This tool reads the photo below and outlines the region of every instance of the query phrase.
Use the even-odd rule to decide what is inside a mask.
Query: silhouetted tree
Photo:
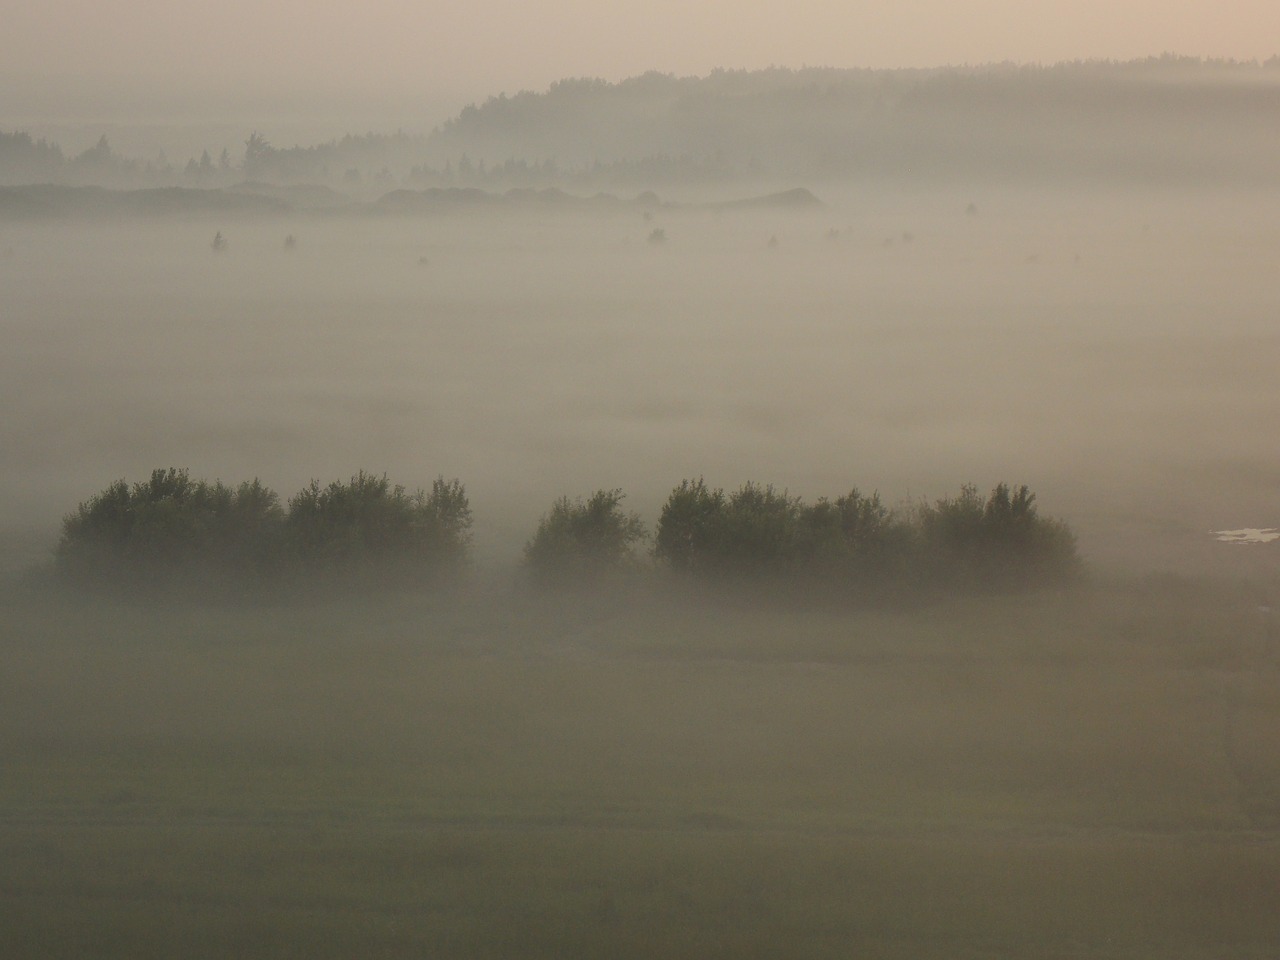
[[[133,589],[169,589],[177,586],[209,592],[232,587],[244,589],[261,587],[275,575],[283,516],[276,494],[256,480],[233,487],[191,479],[186,469],[154,470],[148,482],[129,485],[122,479],[83,503],[63,521],[62,536],[55,555],[58,572],[67,582],[121,586]]]
[[[429,493],[420,490],[410,495],[403,486],[392,486],[385,475],[378,476],[361,471],[347,483],[334,482],[322,487],[317,480],[289,500],[284,530],[289,556],[298,563],[308,579],[329,585],[346,582],[356,585],[415,582],[426,576],[458,570],[469,546],[472,518],[468,499],[460,481],[437,478]]]
[[[252,177],[260,175],[270,160],[274,151],[265,137],[264,137],[255,130],[245,142],[244,170],[246,177]]]
[[[645,527],[638,516],[624,511],[620,505],[625,496],[619,489],[598,491],[586,500],[561,497],[541,519],[535,535],[525,546],[525,564],[539,579],[564,581],[592,579],[619,569],[634,561],[633,547],[645,538]]]

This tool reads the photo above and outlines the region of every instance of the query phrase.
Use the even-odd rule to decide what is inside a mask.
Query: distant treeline
[[[1124,180],[1219,183],[1272,183],[1280,165],[1280,57],[1259,63],[1167,56],[1127,62],[1087,61],[1044,66],[1000,65],[897,70],[816,69],[718,70],[703,78],[651,73],[614,83],[596,79],[562,79],[546,91],[499,95],[465,109],[425,137],[401,133],[351,136],[312,146],[277,147],[256,130],[242,144],[215,146],[176,165],[161,157],[145,163],[116,156],[105,139],[75,158],[22,132],[0,135],[0,183],[50,182],[105,185],[229,185],[242,181],[327,184],[351,189],[448,186],[512,187],[574,185],[580,188],[627,190],[738,178],[899,177],[914,178]]]
[[[101,136],[96,145],[73,157],[66,156],[59,145],[43,139],[35,139],[24,131],[0,132],[0,185],[51,183],[80,185],[139,186],[162,180],[167,181],[172,173],[172,169],[163,169],[154,164],[123,157],[113,152],[105,135]]]
[[[555,188],[511,188],[505,191],[489,191],[474,187],[429,187],[421,190],[395,189],[370,201],[358,201],[321,186],[274,186],[261,183],[247,183],[228,188],[163,187],[131,189],[45,184],[0,187],[0,219],[22,220],[56,218],[93,219],[103,218],[278,217],[305,211],[347,216],[427,216],[487,212],[615,212],[629,210],[648,214],[659,207],[712,210],[763,208],[798,210],[820,208],[823,202],[804,187],[735,199],[688,204],[661,200],[652,190],[629,199],[601,191],[589,196],[576,196]],[[228,246],[218,243],[214,249],[225,250]]]
[[[601,490],[586,498],[559,498],[542,518],[524,549],[524,566],[536,584],[559,587],[592,586],[649,572],[695,583],[820,588],[852,598],[937,588],[1000,590],[1063,582],[1079,569],[1074,535],[1063,522],[1039,516],[1031,490],[999,483],[986,498],[969,485],[956,496],[894,509],[858,491],[812,503],[770,486],[748,483],[729,494],[698,479],[681,481],[665,502],[652,537],[640,517],[623,509],[621,490]],[[256,480],[234,486],[191,478],[185,469],[155,470],[146,483],[115,482],[65,518],[54,565],[59,579],[68,584],[148,593],[174,591],[209,595],[321,590],[428,587],[463,573],[467,564],[473,518],[464,486],[439,477],[428,490],[410,492],[381,476],[361,471],[348,482],[312,483],[282,505],[279,496]]]
[[[1045,67],[1008,65],[923,70],[775,69],[756,71],[716,71],[703,79],[651,73],[616,83],[585,79],[560,81],[546,92],[501,96],[468,108],[434,133],[426,145],[433,156],[470,157],[469,173],[487,159],[489,171],[511,158],[528,163],[548,163],[619,183],[760,176],[825,177],[896,176],[936,178],[1135,179],[1265,182],[1276,175],[1280,128],[1280,58],[1257,64],[1166,56],[1131,62],[1077,62]]]
[[[365,181],[389,189],[405,181],[412,163],[420,162],[425,138],[404,134],[348,136],[315,146],[276,149],[256,130],[241,144],[216,147],[216,158],[207,147],[201,155],[176,164],[163,155],[148,160],[126,157],[115,151],[104,133],[94,147],[68,157],[59,145],[21,130],[0,133],[0,185],[50,184],[126,188],[185,186],[203,188],[225,187],[246,183],[361,185]],[[403,168],[400,177],[393,175],[388,164]]]

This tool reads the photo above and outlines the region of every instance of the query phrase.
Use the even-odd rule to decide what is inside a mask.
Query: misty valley
[[[986,112],[955,167],[912,152],[942,107],[903,94],[900,134],[851,151],[866,168],[825,167],[760,134],[751,168],[695,96],[673,129],[724,143],[682,164],[624,160],[555,168],[534,149],[445,185],[446,147],[473,151],[529,128],[511,118],[569,97],[628,95],[639,124],[662,78],[621,91],[588,85],[466,112],[426,144],[442,152],[427,167],[344,178],[332,157],[375,147],[375,137],[310,151],[258,148],[259,182],[215,158],[186,172],[197,201],[137,165],[41,155],[57,186],[0,190],[0,953],[17,957],[486,957],[1271,958],[1280,939],[1280,543],[1277,539],[1280,198],[1252,139],[1158,165],[1120,121],[1108,128],[1136,158],[1095,178],[1023,175],[1041,140],[1006,155],[983,139],[1004,121]],[[1195,180],[1196,164],[1230,154],[1236,175]],[[827,101],[814,95],[792,113],[819,130]],[[1106,152],[1080,142],[1059,163],[1073,169]],[[946,104],[969,86],[930,88]]]
[[[1029,483],[1046,512],[1070,522],[1089,561],[1192,572],[1254,565],[1223,553],[1206,532],[1267,523],[1275,474],[1266,439],[1274,419],[1276,202],[1263,193],[892,187],[814,189],[823,207],[794,209],[631,208],[595,213],[525,210],[413,216],[0,221],[7,349],[2,362],[8,570],[46,557],[62,516],[109,482],[176,465],[210,480],[255,478],[282,492],[368,470],[417,489],[442,473],[465,482],[476,516],[477,556],[512,561],[554,498],[619,487],[650,524],[674,484],[696,476],[727,489],[752,480],[812,498],[857,487],[893,505],[950,494],[963,484]]]

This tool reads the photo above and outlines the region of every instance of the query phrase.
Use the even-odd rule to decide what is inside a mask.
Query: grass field
[[[916,609],[855,610],[646,594],[546,597],[491,585],[455,596],[233,608],[132,606],[9,591],[0,649],[0,951],[6,957],[497,957],[1272,958],[1280,937],[1280,639],[1256,585],[1158,579],[1094,581],[1064,592],[934,602]]]

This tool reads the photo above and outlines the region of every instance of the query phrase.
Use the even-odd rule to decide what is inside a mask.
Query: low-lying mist
[[[6,626],[0,634],[0,942],[30,956],[832,957],[1083,956],[1269,957],[1279,939],[1280,709],[1274,570],[1277,313],[1277,201],[1266,195],[816,186],[821,209],[651,208],[486,210],[464,214],[0,220],[0,597]],[[8,576],[43,564],[88,590],[39,590],[42,575]]]
[[[825,205],[816,211],[631,209],[596,215],[529,211],[426,217],[297,215],[280,219],[0,222],[0,281],[5,291],[0,379],[0,523],[10,544],[10,569],[48,556],[62,516],[109,482],[176,465],[208,478],[255,478],[284,491],[369,470],[416,488],[442,474],[464,481],[474,510],[477,555],[484,563],[512,563],[554,499],[620,487],[647,522],[680,479],[701,476],[717,486],[767,482],[808,498],[858,487],[894,503],[946,495],[962,484],[1030,483],[1046,512],[1072,524],[1086,560],[1147,568],[1257,568],[1262,554],[1213,541],[1208,530],[1272,524],[1278,467],[1268,442],[1280,408],[1276,391],[1275,199],[1263,195],[814,186]]]

